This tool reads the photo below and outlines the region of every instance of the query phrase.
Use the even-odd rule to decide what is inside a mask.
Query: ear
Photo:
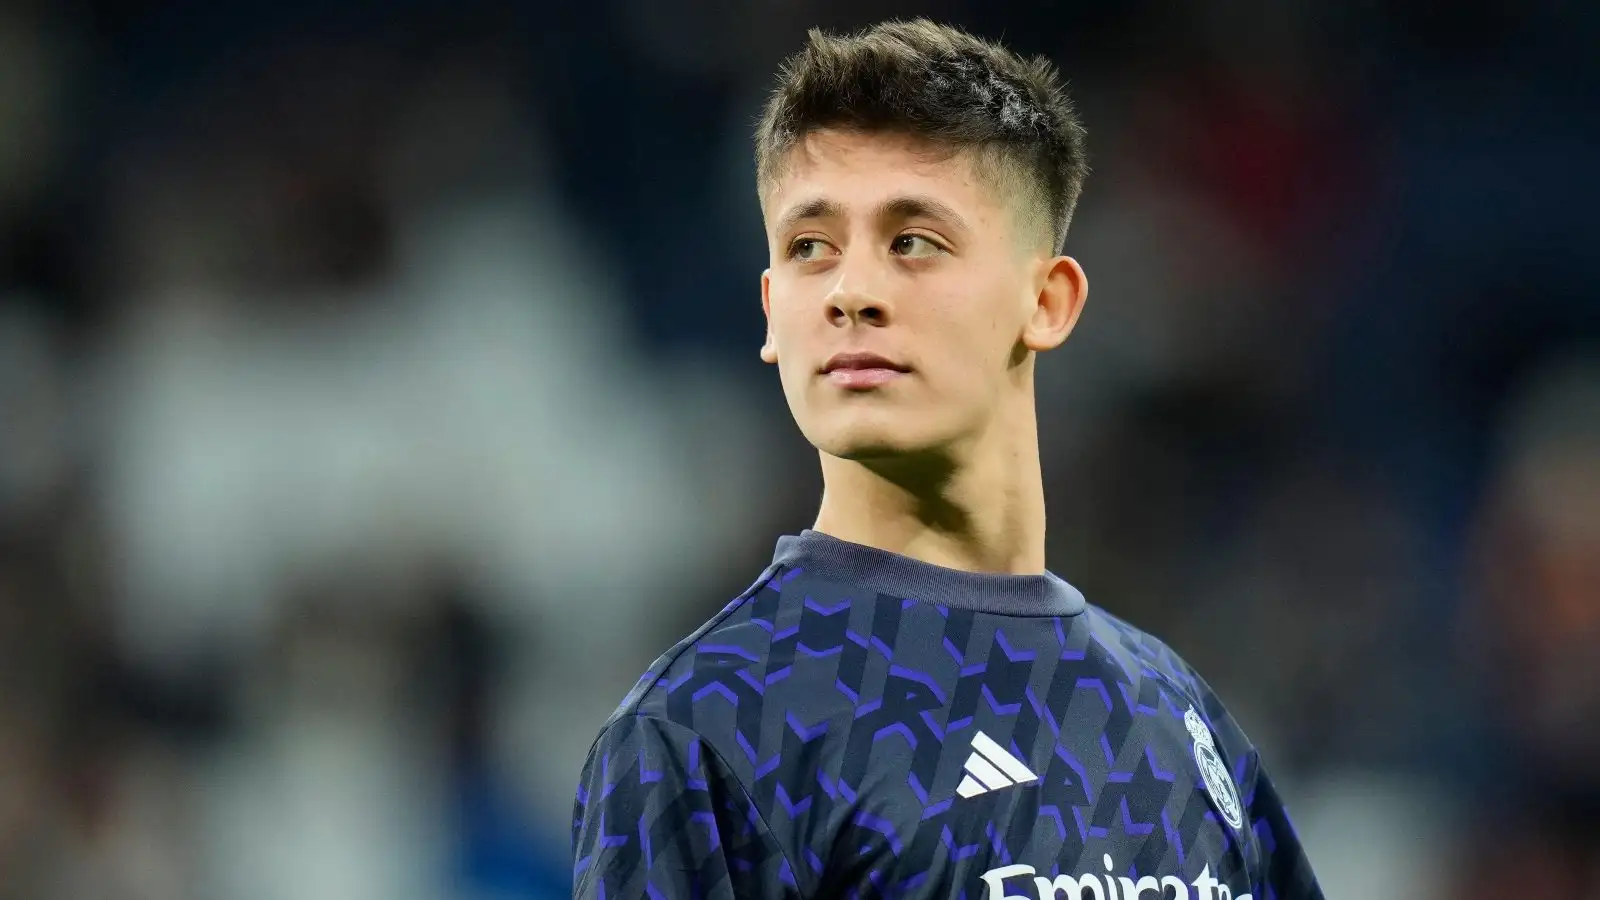
[[[770,269],[763,271],[761,277],[761,297],[763,313],[767,323],[766,332],[764,342],[760,350],[760,357],[765,363],[772,364],[777,364],[777,352],[771,324],[770,297]]]
[[[1074,328],[1086,301],[1088,290],[1087,278],[1081,266],[1072,257],[1058,256],[1042,262],[1035,282],[1036,300],[1031,316],[1021,338],[1025,346],[1036,353],[1053,349],[1063,343]]]

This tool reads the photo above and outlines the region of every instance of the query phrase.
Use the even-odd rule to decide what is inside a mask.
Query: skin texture
[[[944,152],[905,135],[824,130],[811,133],[790,152],[780,175],[762,196],[771,261],[761,280],[767,332],[761,358],[777,365],[787,402],[803,435],[820,453],[825,489],[816,530],[960,570],[1036,574],[1044,570],[1044,515],[1034,395],[1035,356],[1066,341],[1087,297],[1087,278],[1072,258],[1052,255],[1027,202],[997,178],[981,177],[973,154]],[[909,370],[871,388],[849,387],[821,370],[836,353],[874,353]]]

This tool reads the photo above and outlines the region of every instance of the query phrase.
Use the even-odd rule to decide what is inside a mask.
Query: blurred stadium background
[[[556,4],[327,0],[9,0],[0,6],[0,898],[150,900],[468,900],[565,895],[571,791],[593,733],[646,664],[755,577],[779,533],[808,526],[819,487],[812,455],[789,422],[775,374],[760,365],[757,274],[766,262],[748,140],[773,68],[811,25],[852,28],[888,15],[927,14],[1056,58],[1070,78],[1090,128],[1094,170],[1069,243],[1094,286],[1079,333],[1041,369],[1051,565],[1108,608],[1164,636],[1207,674],[1275,764],[1331,898],[1600,897],[1600,116],[1600,4],[1225,0],[1197,3],[609,0]]]

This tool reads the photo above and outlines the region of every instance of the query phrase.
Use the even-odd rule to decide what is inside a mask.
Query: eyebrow
[[[932,197],[924,195],[906,195],[891,198],[881,204],[874,212],[874,218],[893,218],[897,219],[924,218],[937,219],[948,223],[961,230],[970,230],[967,221],[948,205]]]
[[[873,211],[873,219],[890,219],[929,218],[942,220],[961,230],[970,230],[968,222],[950,206],[932,197],[924,195],[901,195],[889,199],[878,205]],[[794,206],[781,217],[775,230],[780,234],[787,232],[800,222],[811,219],[842,218],[846,215],[842,204],[826,198],[813,198]]]
[[[811,219],[832,218],[843,218],[845,210],[841,204],[825,198],[813,198],[791,208],[780,218],[776,226],[776,232],[781,235],[790,230],[799,222]]]

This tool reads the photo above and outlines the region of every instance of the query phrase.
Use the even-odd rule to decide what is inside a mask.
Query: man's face
[[[791,412],[807,440],[823,452],[847,459],[871,459],[939,449],[982,431],[1010,392],[1024,386],[1022,335],[1036,307],[1042,249],[1019,239],[1017,214],[988,179],[978,178],[970,154],[932,154],[908,137],[823,130],[814,133],[792,151],[783,174],[764,199],[771,263],[763,278],[763,303],[769,327],[762,358],[776,363]]]

